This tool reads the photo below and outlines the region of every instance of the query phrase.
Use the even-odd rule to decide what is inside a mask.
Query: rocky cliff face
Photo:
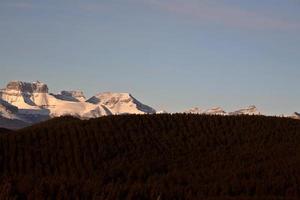
[[[54,96],[57,98],[63,100],[69,101],[82,102],[86,101],[86,98],[83,92],[81,91],[76,90],[74,91],[61,91],[61,93]]]
[[[6,88],[1,90],[0,93],[0,98],[15,106],[29,108],[33,106],[39,106],[38,104],[42,104],[40,96],[45,96],[48,92],[48,86],[45,84],[39,81],[31,83],[19,81],[12,81],[7,84]]]
[[[11,90],[18,91],[22,93],[48,93],[48,87],[47,85],[43,83],[38,81],[36,82],[31,83],[19,81],[12,81],[8,83],[6,87],[6,90]]]

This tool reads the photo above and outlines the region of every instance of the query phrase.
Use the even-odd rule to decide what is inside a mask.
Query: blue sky
[[[205,108],[222,105],[227,111],[254,104],[263,112],[270,114],[289,114],[295,111],[300,111],[300,92],[298,88],[300,81],[300,0],[148,0],[0,0],[0,84],[3,88],[9,80],[18,80],[31,81],[40,80],[47,83],[52,93],[65,89],[81,89],[89,96],[103,91],[129,92],[143,102],[156,108],[171,111],[181,111],[194,106]]]

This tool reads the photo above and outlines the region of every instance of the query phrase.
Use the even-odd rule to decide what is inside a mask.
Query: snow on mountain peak
[[[54,94],[48,93],[48,86],[40,81],[30,83],[21,81],[10,81],[5,89],[0,89],[0,117],[14,119],[19,119],[27,123],[34,123],[54,117],[70,115],[86,119],[116,114],[142,114],[155,113],[156,111],[152,108],[143,104],[136,99],[129,93],[120,93],[108,92],[100,93],[94,96],[87,101],[82,91],[63,91],[59,94]]]
[[[232,112],[227,113],[220,107],[215,107],[210,109],[204,110],[197,107],[195,107],[191,109],[184,112],[185,113],[198,114],[215,115],[260,115],[260,113],[256,107],[257,106],[252,105],[251,106]]]
[[[157,114],[165,114],[169,113],[165,110],[160,110],[155,113]]]
[[[86,99],[83,92],[78,90],[74,90],[72,91],[61,91],[61,93],[56,95],[53,95],[57,98],[63,100],[69,101],[82,102],[86,101]]]
[[[229,113],[229,115],[260,115],[260,113],[257,108],[256,106],[252,105],[250,106],[249,106],[246,108],[241,109],[233,112]]]
[[[184,113],[195,114],[203,114],[203,110],[198,107],[193,107],[195,108],[192,108],[184,112]]]
[[[197,114],[215,115],[224,115],[227,113],[220,107],[214,107],[210,109],[204,110],[199,108],[199,107],[195,107],[191,109],[184,112],[184,113]]]
[[[133,97],[131,94],[127,93],[106,92],[104,92],[96,95],[90,98],[90,99],[86,101],[93,104],[101,104],[107,107],[112,113],[117,114],[134,114],[132,113],[138,114],[151,113],[155,113],[156,111],[152,108],[148,106],[143,104]]]
[[[129,93],[125,93],[107,92],[101,92],[103,93],[99,93],[92,97],[88,100],[86,101],[88,102],[96,104],[101,103],[106,104],[104,105],[109,105],[117,103],[121,101],[126,102],[132,101],[131,96]]]
[[[213,115],[224,115],[227,113],[220,107],[215,107],[210,109],[209,109],[205,111],[204,110],[204,114]]]
[[[19,119],[25,122],[34,123],[53,117],[66,115],[70,115],[88,119],[107,115],[122,114],[153,114],[166,113],[166,111],[160,111],[156,112],[153,108],[142,103],[136,99],[129,93],[107,92],[99,93],[86,100],[86,99],[82,91],[75,90],[73,91],[63,91],[59,94],[52,94],[48,93],[48,86],[40,81],[30,83],[21,81],[12,81],[7,84],[6,88],[0,90],[0,117],[12,119]],[[187,111],[184,113],[215,115],[228,115],[220,106],[205,110],[195,107]],[[249,106],[249,107],[229,113],[229,115],[256,115],[260,114],[255,106]],[[295,118],[300,119],[300,114],[295,113]]]
[[[293,112],[295,113],[291,116],[291,118],[300,120],[300,113],[297,112]]]

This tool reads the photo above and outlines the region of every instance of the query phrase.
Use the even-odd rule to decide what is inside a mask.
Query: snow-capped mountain
[[[221,107],[215,107],[210,109],[204,110],[206,109],[201,109],[197,107],[195,107],[184,112],[185,113],[197,114],[214,115],[260,115],[260,113],[256,107],[257,106],[249,106],[249,107],[237,110],[237,111],[226,113],[228,112],[224,111]]]
[[[230,114],[228,115],[260,115],[260,113],[256,107],[257,106],[252,105],[246,108],[240,109],[236,111],[228,113]]]
[[[204,111],[198,107],[194,107],[188,110],[184,111],[184,113],[191,114],[203,114]]]
[[[132,114],[155,114],[168,113],[165,111],[158,111],[140,102],[129,93],[125,93],[103,92],[93,96],[87,100],[83,92],[78,90],[66,91],[65,89],[58,94],[49,93],[49,89],[47,85],[39,81],[33,82],[31,83],[19,81],[12,81],[7,84],[6,88],[0,90],[0,127],[16,128],[23,127],[29,124],[33,124],[54,117],[68,115],[75,116],[84,119],[94,118],[109,115]],[[256,107],[257,106],[251,106],[232,112],[226,112],[220,107],[216,107],[209,109],[202,109],[198,107],[195,107],[184,112],[185,113],[215,115],[260,115],[260,113]],[[296,119],[300,119],[300,114],[295,112],[292,118]]]
[[[165,110],[160,110],[155,112],[157,113],[155,114],[165,114],[169,113]]]
[[[300,113],[296,112],[291,116],[291,118],[300,120]]]
[[[215,107],[204,111],[204,114],[211,115],[226,115],[226,112],[220,107]]]
[[[47,85],[39,81],[31,83],[19,81],[12,81],[8,83],[6,88],[0,90],[0,116],[3,118],[9,118],[18,119],[28,123],[34,123],[48,119],[52,117],[56,117],[66,115],[70,115],[86,119],[115,114],[140,114],[155,113],[156,111],[152,108],[140,102],[128,93],[112,93],[108,92],[99,94],[94,96],[87,101],[82,91],[63,91],[59,94],[55,94],[49,93]]]
[[[62,100],[69,101],[82,102],[86,101],[86,97],[85,97],[83,92],[78,90],[74,91],[61,91],[61,93],[56,95],[53,95],[57,98]]]
[[[203,109],[198,108],[200,107],[195,107],[193,108],[188,110],[183,113],[198,114],[214,115],[226,115],[226,112],[220,107],[214,107],[210,109],[205,110]]]
[[[86,101],[88,102],[95,105],[102,105],[106,107],[112,114],[143,114],[147,113],[152,114],[156,112],[154,109],[148,106],[143,104],[134,98],[131,94],[127,93],[121,93],[103,92],[105,93],[100,93],[92,97],[88,100]]]

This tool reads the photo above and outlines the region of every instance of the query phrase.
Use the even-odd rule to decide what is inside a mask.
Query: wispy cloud
[[[287,21],[275,16],[274,17],[266,16],[260,13],[248,11],[241,8],[237,6],[228,5],[220,1],[208,0],[197,1],[191,0],[150,0],[144,0],[143,2],[149,5],[154,6],[164,11],[183,16],[187,17],[199,23],[212,23],[230,27],[250,29],[300,29],[300,22]]]

